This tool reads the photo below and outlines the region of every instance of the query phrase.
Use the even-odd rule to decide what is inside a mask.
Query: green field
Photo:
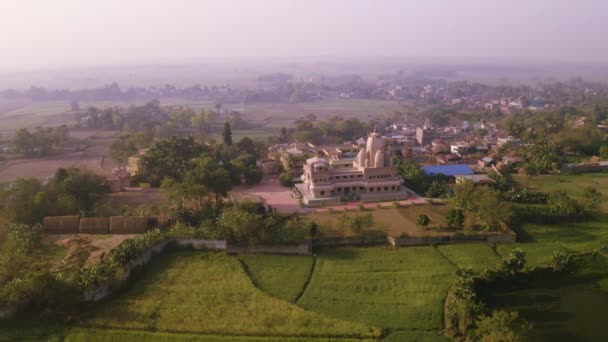
[[[552,260],[553,253],[558,250],[563,251],[569,251],[562,244],[549,242],[547,243],[526,243],[506,244],[498,245],[497,248],[498,253],[502,256],[508,255],[513,249],[517,248],[521,249],[525,252],[526,260],[526,266],[531,267],[546,265],[548,265]]]
[[[287,336],[348,336],[369,337],[379,335],[379,329],[360,323],[343,321],[305,310],[282,300],[270,296],[255,288],[236,258],[220,253],[174,252],[164,254],[154,259],[146,268],[141,277],[126,291],[114,299],[106,302],[83,319],[81,324],[88,327],[153,331],[232,335]]]
[[[466,244],[446,245],[438,247],[439,251],[447,258],[459,267],[464,267],[471,268],[474,270],[480,271],[486,268],[492,268],[496,266],[499,260],[498,255],[494,252],[489,244],[482,243],[478,244]]]
[[[290,342],[356,342],[375,341],[372,339],[330,338],[322,338],[304,337],[300,338],[294,337],[272,337],[238,336],[204,335],[171,333],[119,330],[97,329],[75,328],[68,331],[64,336],[62,341],[69,342],[112,342],[117,341],[140,342],[156,341],[157,342],[225,342],[231,341],[240,342],[279,342],[283,341]]]
[[[442,327],[444,298],[448,288],[453,280],[454,268],[438,251],[431,247],[413,247],[400,249],[372,248],[343,248],[323,251],[319,254],[315,271],[309,284],[298,304],[307,309],[324,313],[330,316],[351,321],[358,321],[385,328],[411,330],[439,331]]]
[[[532,176],[514,175],[513,178],[520,184],[536,191],[551,192],[559,190],[564,190],[570,195],[577,197],[581,195],[586,187],[591,187],[601,192],[605,198],[602,207],[603,212],[608,212],[608,180],[608,173],[583,173],[585,174],[565,175],[542,175]]]
[[[261,254],[259,255],[242,255],[239,258],[244,264],[255,285],[264,291],[272,295],[285,300],[293,302],[302,291],[313,267],[313,258],[310,256],[291,256],[269,255]]]
[[[552,243],[558,243],[569,249],[576,251],[589,251],[599,247],[602,244],[608,243],[608,217],[604,215],[595,219],[579,222],[569,222],[558,224],[526,224],[521,227],[523,242]]]

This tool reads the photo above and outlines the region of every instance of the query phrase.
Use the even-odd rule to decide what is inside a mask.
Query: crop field
[[[8,160],[5,163],[0,169],[0,182],[10,182],[20,177],[27,178],[29,177],[43,180],[53,175],[58,168],[67,168],[72,167],[85,168],[102,175],[109,175],[112,169],[117,166],[111,158],[107,157],[109,146],[119,132],[115,131],[107,131],[97,132],[90,130],[78,130],[70,137],[82,141],[71,146],[55,149],[54,154],[41,158],[23,158]],[[74,146],[79,144],[83,147],[86,142],[86,147],[81,150]]]
[[[288,336],[342,336],[373,337],[379,335],[379,329],[363,323],[348,322],[306,310],[282,300],[270,296],[255,287],[236,258],[220,253],[177,252],[164,254],[156,258],[149,264],[139,280],[121,295],[93,311],[90,316],[82,321],[83,326],[103,328],[229,335]]]
[[[442,328],[444,299],[448,288],[453,280],[454,268],[438,251],[431,247],[413,247],[400,249],[372,248],[344,248],[322,251],[319,255],[313,276],[298,304],[307,309],[323,313],[329,316],[351,321],[357,321],[391,329],[437,331]]]
[[[254,283],[257,287],[274,296],[288,301],[293,302],[302,291],[309,276],[312,271],[313,263],[313,258],[310,256],[285,256],[260,254],[258,255],[243,255],[239,257],[245,266]]]
[[[492,268],[496,266],[499,260],[499,257],[489,244],[483,243],[479,243],[477,244],[466,244],[444,245],[438,247],[439,251],[447,258],[459,267],[466,267],[478,271],[480,271],[486,268]]]
[[[602,208],[603,211],[608,212],[608,183],[608,173],[582,173],[584,174],[566,175],[544,175],[530,176],[514,175],[514,179],[520,184],[536,191],[551,192],[559,190],[564,190],[569,194],[576,197],[582,195],[583,191],[586,187],[591,187],[602,193],[604,197]]]
[[[558,243],[567,248],[574,251],[589,251],[599,247],[602,244],[608,243],[608,217],[604,214],[594,219],[577,222],[569,222],[558,224],[526,224],[522,226],[523,235],[526,237],[525,242],[553,243]]]
[[[526,266],[531,267],[547,265],[552,261],[552,256],[555,251],[569,251],[561,243],[527,243],[505,244],[497,245],[497,252],[502,256],[508,255],[513,249],[517,248],[521,249],[525,252],[526,262]]]
[[[69,110],[69,103],[60,101],[50,101],[48,102],[25,103],[18,107],[0,111],[0,127],[4,130],[16,130],[20,128],[32,128],[45,125],[58,125],[72,121],[72,116],[67,113]]]

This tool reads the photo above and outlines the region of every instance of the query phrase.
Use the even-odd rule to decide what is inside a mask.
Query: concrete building
[[[393,164],[391,155],[388,148],[387,140],[383,138],[377,133],[372,133],[367,140],[365,148],[361,148],[350,167],[334,168],[330,166],[330,162],[326,158],[316,157],[308,159],[303,167],[302,183],[296,185],[301,193],[304,204],[311,206],[336,203],[344,198],[365,201],[380,201],[406,199],[412,192],[403,185],[403,180],[397,172]]]

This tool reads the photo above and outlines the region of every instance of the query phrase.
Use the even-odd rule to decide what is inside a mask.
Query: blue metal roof
[[[462,164],[452,164],[450,165],[423,166],[422,168],[425,173],[429,175],[434,175],[441,174],[446,176],[469,175],[474,174],[474,172],[468,165]]]

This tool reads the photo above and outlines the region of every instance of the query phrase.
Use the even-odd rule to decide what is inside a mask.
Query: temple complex
[[[403,185],[403,180],[397,172],[393,164],[392,157],[386,139],[376,132],[370,134],[364,147],[359,150],[350,167],[342,167],[338,168],[332,167],[326,158],[314,157],[307,160],[303,167],[302,183],[297,185],[305,205],[311,206],[337,203],[343,200],[358,201],[380,201],[399,200],[408,198],[412,192]]]

